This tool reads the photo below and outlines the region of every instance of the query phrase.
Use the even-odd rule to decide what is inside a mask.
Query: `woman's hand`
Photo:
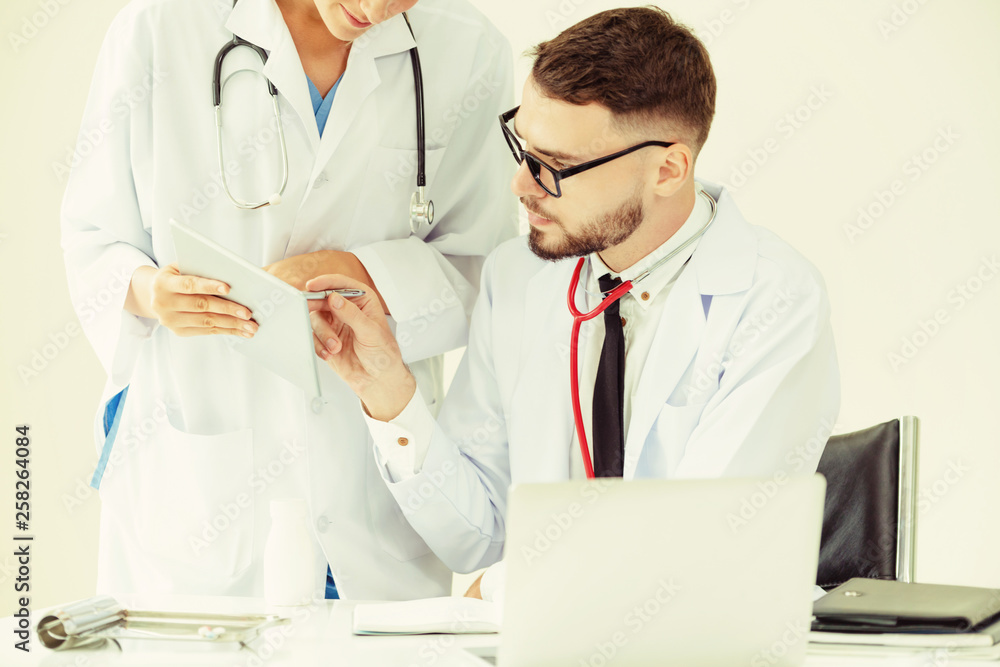
[[[369,292],[364,296],[347,299],[334,293],[325,301],[309,301],[316,351],[359,397],[372,417],[382,421],[389,421],[401,413],[415,393],[416,381],[403,361],[399,347],[392,333],[378,298],[369,291],[366,284],[343,275],[324,275],[309,281],[305,287],[310,291],[346,288],[363,289]]]
[[[306,284],[314,278],[329,274],[339,274],[353,279],[363,284],[365,292],[374,293],[383,312],[388,312],[370,276],[362,263],[353,253],[333,250],[322,250],[314,252],[288,257],[264,267],[266,271],[301,291],[307,289]]]
[[[252,321],[252,314],[246,307],[221,297],[229,293],[229,286],[221,281],[181,274],[176,264],[171,264],[159,269],[152,267],[141,267],[133,273],[124,309],[136,315],[156,320],[177,335],[184,337],[221,334],[252,338],[258,328],[257,323]]]
[[[306,283],[311,279],[328,272],[323,270],[325,266],[337,264],[336,251],[323,250],[285,258],[264,267],[265,271],[275,276],[299,290],[305,290]]]

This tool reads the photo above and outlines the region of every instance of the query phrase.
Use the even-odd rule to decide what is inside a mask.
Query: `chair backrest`
[[[914,526],[916,503],[916,475],[917,419],[909,415],[856,432],[830,437],[817,469],[828,479],[817,583],[827,590],[855,577],[913,581]]]

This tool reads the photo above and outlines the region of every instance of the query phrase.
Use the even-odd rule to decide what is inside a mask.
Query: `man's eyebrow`
[[[582,161],[578,157],[559,151],[551,151],[536,147],[535,147],[533,152],[564,162],[569,162],[573,163]],[[515,114],[513,125],[512,123],[514,133],[519,139],[524,140],[524,137],[517,131],[517,118]]]

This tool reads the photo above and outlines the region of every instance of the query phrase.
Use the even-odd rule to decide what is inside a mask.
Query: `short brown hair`
[[[604,11],[573,25],[551,40],[541,43],[529,52],[535,59],[531,75],[542,93],[548,97],[579,105],[595,102],[609,109],[620,126],[638,128],[665,121],[684,136],[696,155],[707,138],[715,110],[716,80],[706,48],[688,28],[675,22],[668,13],[656,7],[634,7]]]

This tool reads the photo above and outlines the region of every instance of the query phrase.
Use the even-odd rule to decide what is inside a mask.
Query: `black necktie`
[[[623,477],[624,437],[623,408],[625,351],[623,325],[619,311],[619,302],[615,302],[604,311],[605,337],[597,373],[593,397],[593,452],[595,477]],[[612,279],[608,273],[599,279],[600,290],[606,294],[622,282],[619,278]]]

